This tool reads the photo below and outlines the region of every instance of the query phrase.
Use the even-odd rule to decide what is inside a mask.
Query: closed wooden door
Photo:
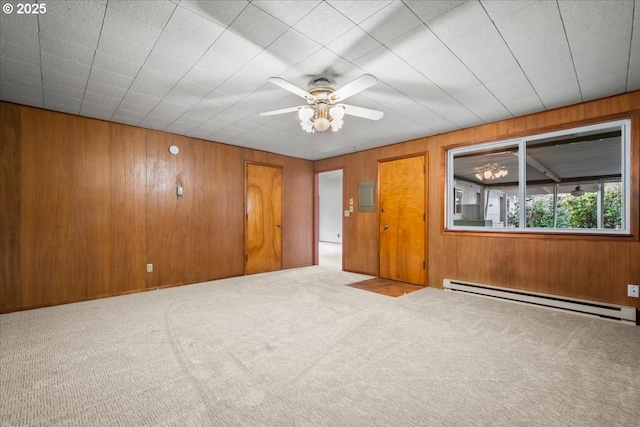
[[[246,204],[245,227],[245,247],[246,251],[245,264],[245,275],[282,269],[282,168],[251,164],[246,164]]]
[[[426,211],[425,207],[426,169],[425,155],[379,163],[379,271],[380,277],[395,280],[422,285],[426,285],[426,252],[425,248],[426,234]]]

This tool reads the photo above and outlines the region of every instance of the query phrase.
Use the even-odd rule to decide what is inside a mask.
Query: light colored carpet
[[[319,242],[319,265],[326,267],[342,270],[342,243],[324,242]]]
[[[21,425],[305,426],[638,426],[640,415],[640,327],[426,288],[396,299],[344,286],[368,277],[315,266],[10,314],[0,316],[0,425]]]

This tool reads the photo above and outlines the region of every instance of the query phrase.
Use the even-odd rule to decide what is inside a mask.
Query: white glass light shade
[[[342,120],[344,116],[344,107],[340,105],[335,106],[331,107],[330,112],[331,117],[335,120],[342,121]]]
[[[341,128],[343,124],[343,120],[339,120],[335,119],[331,122],[331,125],[332,131],[336,132],[337,131]]]
[[[314,109],[307,107],[303,107],[298,110],[299,117],[302,122],[307,121],[309,121],[312,117],[314,113]]]
[[[314,122],[314,123],[313,127],[318,131],[323,131],[327,130],[330,126],[330,124],[329,120],[323,117],[318,117]]]

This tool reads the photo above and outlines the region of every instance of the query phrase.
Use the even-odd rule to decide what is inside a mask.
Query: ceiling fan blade
[[[291,107],[283,109],[276,110],[265,112],[260,113],[261,116],[268,116],[281,114],[298,111],[301,108],[307,106],[298,106],[294,107]]]
[[[344,104],[337,104],[344,107],[344,113],[350,115],[365,118],[371,120],[377,120],[381,119],[384,115],[384,113],[380,111],[376,110]]]
[[[315,96],[283,79],[278,77],[271,77],[268,81],[303,98],[309,101],[315,100]]]
[[[364,74],[349,83],[341,88],[333,92],[330,96],[330,100],[333,102],[339,102],[368,88],[376,84],[378,80],[373,76],[368,74]]]

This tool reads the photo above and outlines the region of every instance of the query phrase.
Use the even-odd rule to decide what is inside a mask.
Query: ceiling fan
[[[364,74],[337,90],[329,86],[330,82],[325,77],[314,80],[314,87],[307,91],[300,88],[279,77],[270,77],[270,82],[303,98],[307,101],[307,105],[298,106],[260,113],[261,117],[298,111],[301,127],[307,132],[312,133],[324,131],[331,127],[333,131],[339,130],[343,124],[343,118],[345,114],[373,120],[378,120],[382,118],[384,113],[380,111],[341,103],[343,100],[360,92],[376,84],[377,80],[373,75]]]

